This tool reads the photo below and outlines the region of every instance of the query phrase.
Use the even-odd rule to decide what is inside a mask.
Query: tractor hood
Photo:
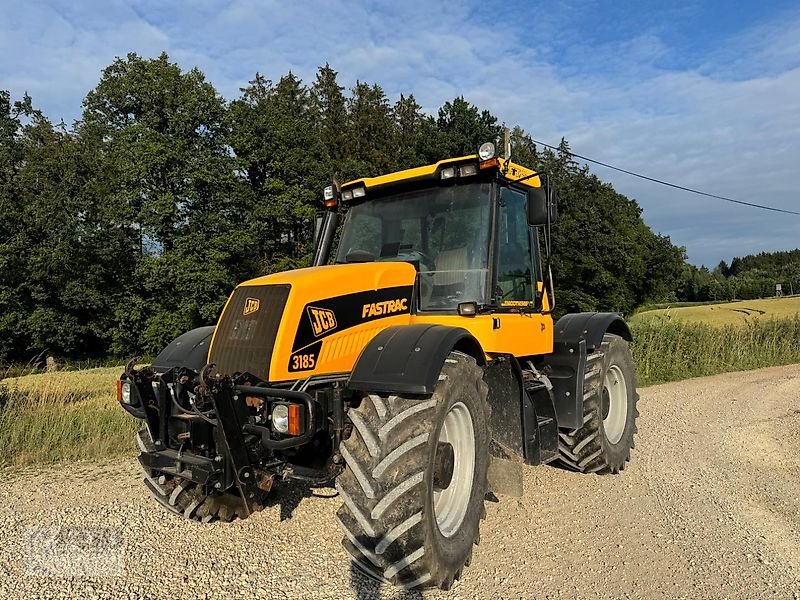
[[[319,374],[349,372],[365,344],[386,326],[409,323],[416,270],[411,264],[400,262],[371,262],[306,268],[264,276],[240,284],[230,297],[219,319],[209,353],[209,362],[215,363],[217,372],[228,374],[248,372],[265,381],[287,381]]]

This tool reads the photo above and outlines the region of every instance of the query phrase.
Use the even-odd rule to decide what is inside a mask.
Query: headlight
[[[485,161],[495,157],[496,153],[495,145],[491,142],[484,142],[480,147],[478,151],[479,156],[481,160]]]
[[[459,176],[462,177],[477,175],[478,171],[478,164],[468,164],[460,167],[459,170]]]
[[[356,187],[352,189],[352,194],[353,198],[358,198],[363,197],[366,195],[366,191],[365,187]]]
[[[131,383],[126,381],[120,381],[118,384],[118,401],[122,403],[130,405],[131,403]]]
[[[287,433],[289,428],[289,410],[287,405],[282,404],[278,404],[273,407],[271,415],[273,429],[280,433]]]
[[[440,173],[441,179],[450,179],[456,177],[456,171],[455,167],[448,167],[442,169]]]

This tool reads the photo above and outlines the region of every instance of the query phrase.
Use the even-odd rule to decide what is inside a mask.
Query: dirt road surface
[[[585,476],[548,467],[526,468],[524,498],[502,497],[490,504],[473,564],[450,592],[426,592],[423,598],[800,598],[800,365],[710,377],[643,389],[640,424],[633,461],[620,477]],[[333,518],[339,501],[312,496],[309,491],[296,488],[276,494],[275,504],[243,523],[202,525],[186,522],[159,509],[148,497],[129,461],[101,467],[89,465],[0,474],[0,598],[68,597],[105,598],[419,598],[421,594],[404,592],[371,583],[350,567]],[[92,576],[62,576],[80,571]]]

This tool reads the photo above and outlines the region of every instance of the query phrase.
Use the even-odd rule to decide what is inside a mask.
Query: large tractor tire
[[[144,479],[144,483],[153,498],[164,508],[171,512],[188,519],[205,523],[218,520],[229,522],[237,518],[245,518],[246,514],[241,497],[230,493],[205,494],[202,487],[190,481],[176,477],[168,479],[159,476],[150,469],[140,464]],[[152,452],[156,449],[148,429],[144,425],[136,435],[137,444],[142,452]]]
[[[613,474],[619,473],[630,459],[636,431],[637,401],[635,366],[627,342],[617,335],[606,334],[599,349],[587,357],[584,379],[584,414],[582,427],[572,430],[561,430],[559,439],[560,463],[568,469],[586,473]]]
[[[349,411],[354,430],[340,448],[347,467],[337,480],[337,488],[343,503],[336,516],[345,533],[344,545],[358,568],[373,578],[405,588],[434,587],[449,589],[471,560],[473,543],[478,543],[480,519],[485,518],[484,500],[487,489],[488,452],[490,439],[487,387],[482,378],[483,372],[472,357],[453,351],[446,360],[431,398],[414,398],[395,395],[367,395],[358,407]]]

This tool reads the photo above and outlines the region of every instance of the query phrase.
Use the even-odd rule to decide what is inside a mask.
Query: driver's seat
[[[445,286],[463,283],[465,275],[464,271],[466,267],[468,258],[467,247],[463,247],[455,248],[441,251],[438,255],[435,262],[437,270],[433,272],[433,282],[434,286]]]

